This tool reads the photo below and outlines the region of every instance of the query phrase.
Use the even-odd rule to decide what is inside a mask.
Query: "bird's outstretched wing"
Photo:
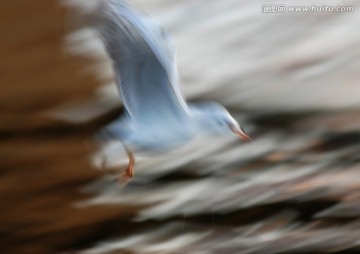
[[[127,112],[135,122],[147,123],[156,120],[157,117],[166,118],[178,117],[187,113],[187,106],[179,91],[176,61],[176,49],[172,40],[166,32],[149,18],[133,9],[121,0],[109,0],[105,2],[101,12],[101,21],[98,28],[108,54],[112,60],[115,71],[120,94],[123,103]]]

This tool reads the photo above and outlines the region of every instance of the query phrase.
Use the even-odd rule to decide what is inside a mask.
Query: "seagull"
[[[99,136],[120,140],[126,151],[129,161],[127,168],[119,179],[120,183],[128,183],[134,175],[135,153],[151,154],[167,152],[188,142],[193,139],[201,133],[212,136],[230,135],[236,135],[244,141],[248,142],[252,140],[223,106],[214,102],[186,103],[180,92],[178,75],[176,63],[176,49],[173,38],[161,27],[146,15],[132,8],[122,0],[106,0],[100,8],[100,20],[96,27],[108,55],[111,60],[121,101],[124,107],[124,114],[98,132]]]

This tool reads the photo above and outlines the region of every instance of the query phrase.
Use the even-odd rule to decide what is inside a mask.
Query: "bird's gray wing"
[[[101,12],[101,21],[98,29],[108,54],[112,60],[116,74],[117,82],[121,98],[127,112],[134,121],[145,123],[153,121],[157,118],[172,118],[181,116],[187,114],[187,106],[179,91],[179,86],[176,63],[176,49],[172,40],[166,32],[149,18],[133,9],[121,0],[109,0],[104,5]]]

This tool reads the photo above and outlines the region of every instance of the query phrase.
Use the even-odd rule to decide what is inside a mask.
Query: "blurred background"
[[[360,71],[360,3],[356,1],[276,1],[287,6],[353,6],[353,12],[289,12],[276,12],[270,1],[234,0],[178,0],[133,0],[128,2],[153,17],[175,37],[178,47],[178,63],[183,93],[189,101],[214,100],[223,103],[253,138],[253,143],[245,144],[233,139],[199,140],[167,155],[150,158],[138,158],[135,177],[125,188],[119,188],[110,171],[121,172],[125,161],[114,152],[109,170],[98,170],[99,154],[94,154],[86,141],[89,136],[120,115],[122,111],[109,62],[100,42],[89,25],[99,0],[71,0],[65,1],[33,0],[0,2],[0,81],[0,156],[1,174],[0,253],[242,253],[360,253]]]

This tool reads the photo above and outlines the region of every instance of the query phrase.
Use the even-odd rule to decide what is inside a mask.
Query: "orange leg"
[[[129,150],[125,148],[126,151],[129,159],[129,163],[127,168],[124,173],[120,176],[119,181],[120,184],[122,185],[126,185],[132,178],[134,174],[135,157],[134,157],[133,153]]]

